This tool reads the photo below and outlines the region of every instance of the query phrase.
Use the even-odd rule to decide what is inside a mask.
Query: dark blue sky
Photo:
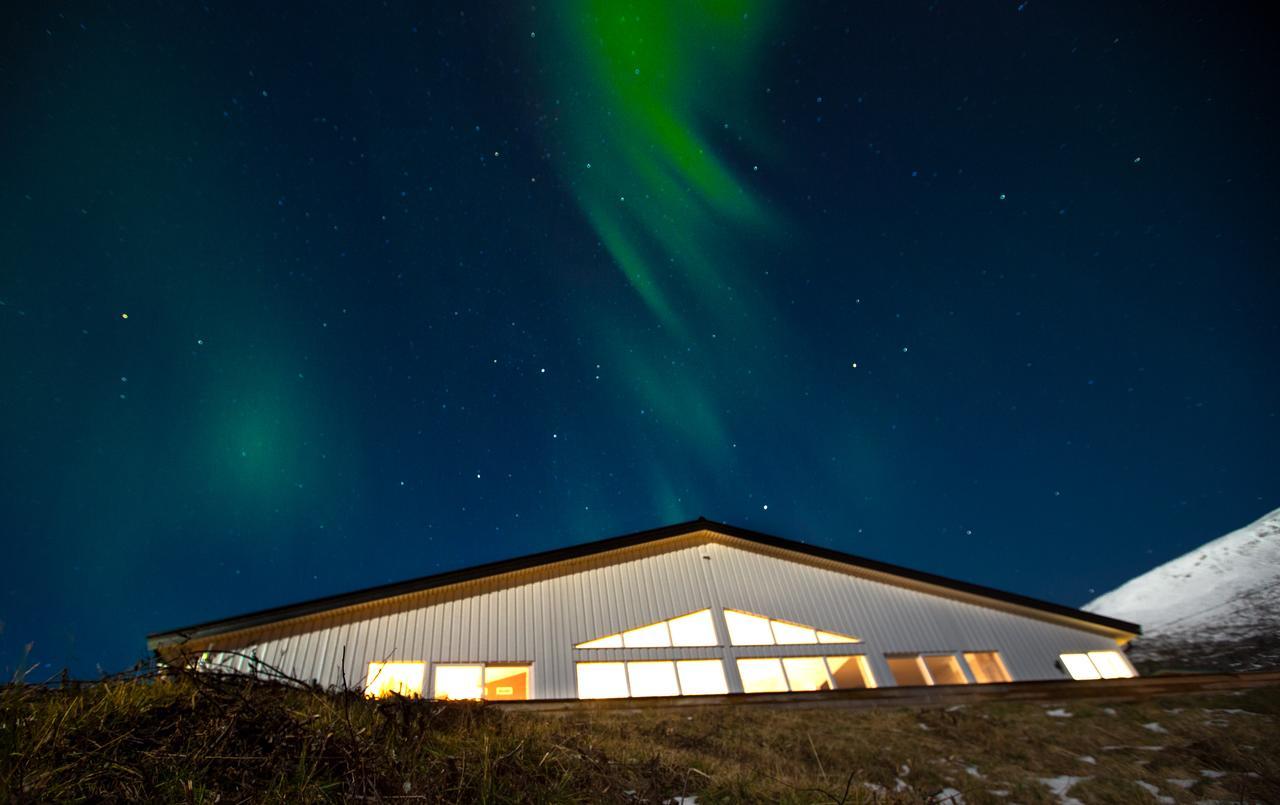
[[[704,14],[656,4],[567,1],[542,5],[309,4],[264,10],[208,4],[31,4],[3,26],[0,203],[0,542],[0,668],[11,674],[28,642],[32,661],[86,676],[142,657],[146,632],[703,516],[1072,605],[1280,505],[1280,350],[1274,30],[1244,9],[1201,4],[712,3]]]

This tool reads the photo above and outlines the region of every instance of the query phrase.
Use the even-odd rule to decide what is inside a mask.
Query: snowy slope
[[[1240,649],[1227,664],[1236,669],[1258,665],[1251,657],[1264,648],[1269,656],[1280,635],[1280,508],[1249,525],[1212,541],[1135,578],[1085,605],[1085,610],[1141,624],[1145,634],[1132,645],[1135,652],[1166,659],[1193,645],[1203,650],[1194,652],[1201,664],[1218,665],[1211,657],[1232,643]]]

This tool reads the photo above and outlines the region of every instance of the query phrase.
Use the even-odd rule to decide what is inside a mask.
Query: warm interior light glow
[[[576,664],[578,691],[578,698],[585,699],[623,698],[628,697],[627,673],[623,662],[605,662],[599,663],[581,662]]]
[[[737,666],[742,680],[744,692],[748,693],[767,692],[785,692],[789,689],[779,658],[751,658],[737,660]]]
[[[1124,656],[1120,653],[1115,651],[1093,651],[1088,653],[1088,656],[1103,679],[1130,678],[1136,675]]]
[[[1060,660],[1073,680],[1093,680],[1100,679],[1101,675],[1087,654],[1080,653],[1060,654]]]
[[[981,684],[1005,682],[1010,682],[1011,678],[998,652],[991,651],[989,652],[965,652],[964,658],[977,683]]]
[[[730,636],[730,642],[734,645],[792,645],[828,643],[832,644],[860,642],[857,638],[830,632],[816,630],[812,627],[735,610],[725,609],[724,613]]]
[[[709,608],[672,619],[668,623],[670,628],[671,644],[678,647],[713,646],[718,644],[711,612]]]
[[[394,693],[404,696],[422,696],[426,663],[422,662],[369,662],[365,692],[367,696],[380,697]]]
[[[679,647],[690,646],[713,646],[718,644],[710,608],[704,609],[674,618],[591,640],[575,645],[577,649]]]
[[[485,666],[484,671],[484,699],[501,701],[508,700],[523,700],[529,698],[529,680],[530,670],[529,666]]]
[[[667,647],[671,646],[670,632],[665,621],[622,632],[624,648],[632,648]]]
[[[801,657],[799,658],[784,658],[782,661],[791,691],[815,691],[833,689],[823,657]]]
[[[438,699],[462,700],[483,698],[483,665],[436,665],[433,698]]]
[[[925,655],[923,660],[935,685],[959,685],[969,683],[954,655]]]
[[[817,644],[815,629],[772,619],[771,624],[773,633],[776,643],[781,645],[798,644]]]
[[[919,656],[896,656],[886,657],[886,661],[889,667],[897,685],[902,686],[929,685],[931,681]]]
[[[621,634],[613,634],[578,644],[574,648],[585,649],[623,648],[623,639]]]
[[[877,686],[865,657],[861,655],[835,657],[828,656],[826,660],[837,689],[873,688]]]
[[[723,664],[720,660],[679,660],[676,665],[682,695],[703,695],[726,694],[728,690]]]
[[[627,673],[630,685],[630,696],[635,697],[676,696],[680,695],[680,689],[677,680],[674,661],[636,661],[627,663]]]
[[[733,610],[725,609],[724,613],[729,632],[731,643],[735,645],[774,645],[774,637],[767,618]]]

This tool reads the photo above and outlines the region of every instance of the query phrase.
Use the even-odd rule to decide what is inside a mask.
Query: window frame
[[[494,661],[460,662],[433,662],[428,677],[430,682],[431,700],[436,701],[521,701],[534,699],[535,684],[534,665],[533,661]],[[435,696],[439,669],[479,667],[480,671],[480,687],[481,697],[475,698],[440,699]],[[487,671],[490,667],[497,668],[524,668],[527,676],[525,699],[492,699],[485,696],[485,691],[487,684]]]
[[[961,658],[975,684],[1000,684],[1014,681],[1011,673],[1000,651],[993,649],[989,650],[977,650],[965,651],[961,653]],[[1004,678],[997,680],[984,681],[979,678],[979,674],[976,669],[977,665],[970,658],[980,655],[991,655]]]
[[[1119,679],[1136,678],[1140,675],[1123,652],[1115,649],[1103,649],[1059,653],[1057,663],[1073,681],[1094,681],[1108,679]],[[1125,671],[1123,674],[1110,673],[1095,661],[1094,655],[1102,655],[1119,660]],[[1092,673],[1087,672],[1091,669]]]
[[[730,692],[724,659],[717,657],[702,658],[609,660],[579,660],[574,662],[575,692],[580,700],[614,699],[621,698],[653,698],[692,697],[714,695],[724,695]],[[583,697],[579,668],[592,665],[621,666],[625,694],[620,696],[601,696]],[[676,694],[647,694],[637,695],[633,692],[632,675],[632,665],[668,665],[671,669],[676,689]],[[685,692],[685,681],[680,672],[682,664],[716,663],[720,672],[720,678],[723,684],[723,691]]]
[[[914,659],[922,677],[926,682],[922,685],[904,685],[899,682],[897,676],[890,665],[890,674],[893,678],[896,687],[927,687],[940,686],[924,658],[933,657],[950,658],[957,668],[963,681],[958,683],[944,683],[948,685],[969,685],[974,684],[971,671],[956,652],[934,651],[936,652],[893,652],[884,654],[887,665],[889,659]]]
[[[410,698],[424,698],[429,667],[428,661],[404,660],[385,660],[383,661],[370,661],[367,666],[364,682],[364,695],[368,698],[383,698],[388,697],[393,693]],[[418,684],[418,690],[407,694],[382,688],[375,692],[370,692],[384,669],[398,666],[421,666],[421,678]],[[402,682],[398,677],[393,675],[392,679]],[[373,666],[377,666],[376,673]]]

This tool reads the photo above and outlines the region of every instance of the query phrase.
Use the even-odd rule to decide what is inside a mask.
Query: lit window
[[[998,652],[992,651],[990,652],[965,652],[964,658],[977,682],[981,684],[1005,682],[1010,682],[1011,678]]]
[[[855,637],[817,630],[812,627],[739,611],[726,609],[724,613],[732,645],[791,645],[829,643],[854,643],[861,642]]]
[[[901,686],[930,685],[931,681],[925,668],[919,656],[899,656],[885,658],[897,685]]]
[[[820,657],[802,657],[800,658],[784,658],[782,661],[791,691],[807,691],[830,690],[832,686],[824,660]]]
[[[627,673],[630,685],[630,696],[635,697],[676,696],[680,695],[680,689],[677,680],[674,661],[637,661],[627,663]]]
[[[676,664],[682,695],[704,695],[723,694],[729,692],[724,672],[723,663],[719,660],[679,660]]]
[[[579,699],[624,698],[628,696],[627,673],[623,662],[606,662],[602,663],[576,663]]]
[[[608,635],[575,645],[577,649],[633,648],[645,648],[679,646],[713,646],[718,644],[710,609],[705,609],[668,620],[646,625],[617,634]]]
[[[1118,651],[1095,651],[1087,653],[1103,679],[1130,678],[1136,675],[1126,658]]]
[[[923,659],[934,685],[960,685],[968,682],[961,669],[958,660],[953,655],[926,655]]]
[[[1060,660],[1073,680],[1093,680],[1100,679],[1101,675],[1087,654],[1061,654]]]
[[[738,669],[742,680],[744,692],[748,693],[767,692],[785,692],[789,689],[780,660],[776,658],[737,659]]]
[[[671,644],[679,647],[714,646],[718,644],[712,618],[711,611],[707,609],[669,620]]]
[[[435,672],[434,698],[456,700],[483,698],[483,665],[436,665]]]
[[[530,670],[529,666],[486,666],[484,670],[484,699],[489,700],[523,700],[529,698],[529,678]]]
[[[663,622],[653,624],[626,631],[622,633],[624,647],[630,648],[671,647],[671,642],[667,624]]]
[[[425,662],[371,662],[369,665],[365,691],[367,696],[380,697],[394,693],[404,696],[421,696],[426,666]]]
[[[773,619],[771,623],[773,633],[777,644],[785,645],[792,644],[812,644],[817,643],[816,633],[813,629]]]
[[[827,657],[826,660],[837,689],[874,688],[876,684],[865,657],[861,655],[838,657]]]
[[[586,649],[623,648],[623,639],[621,634],[613,634],[576,645],[575,648]]]
[[[1060,654],[1060,661],[1074,680],[1085,680],[1129,678],[1137,675],[1123,655],[1116,651],[1095,651],[1086,653]]]
[[[774,645],[774,640],[768,619],[758,616],[732,610],[725,610],[724,613],[732,645]]]

